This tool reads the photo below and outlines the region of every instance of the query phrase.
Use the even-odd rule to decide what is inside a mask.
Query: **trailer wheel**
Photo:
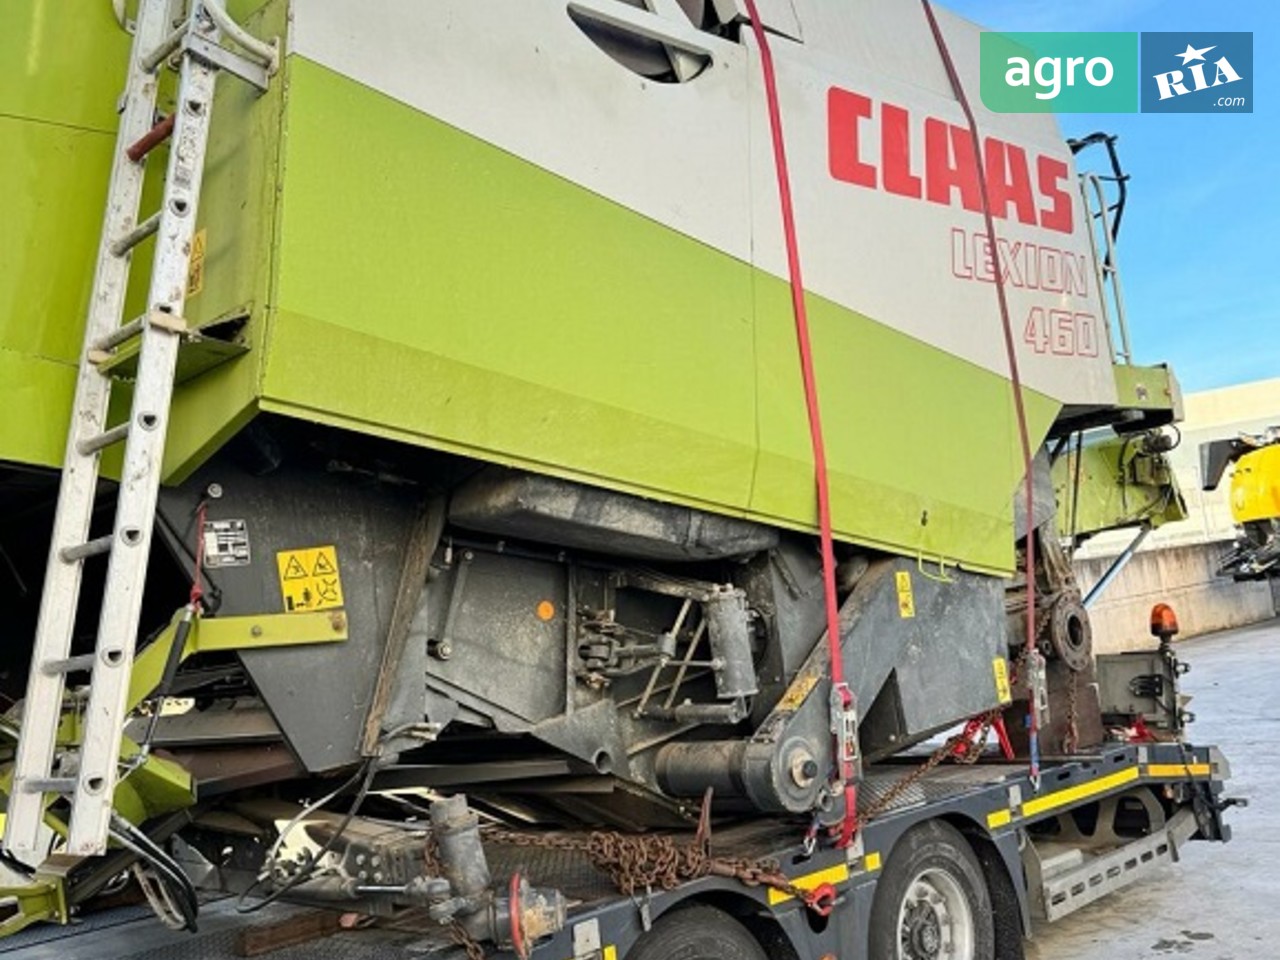
[[[723,911],[705,905],[695,905],[669,913],[658,920],[650,931],[642,936],[627,954],[627,960],[769,960],[763,948],[743,925]]]
[[[895,845],[877,885],[872,908],[869,935],[869,956],[886,960],[994,960],[994,931],[991,899],[979,862],[961,834],[948,824],[934,820],[912,827]]]

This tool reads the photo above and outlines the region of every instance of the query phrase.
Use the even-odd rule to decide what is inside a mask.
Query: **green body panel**
[[[1149,524],[1154,527],[1187,518],[1187,509],[1172,469],[1164,455],[1146,453],[1143,448],[1143,434],[1120,438],[1109,433],[1087,442],[1079,451],[1073,446],[1053,464],[1053,479],[1057,501],[1059,530],[1064,537],[1085,537],[1101,531]]]
[[[1119,364],[1114,367],[1117,389],[1117,405],[1123,408],[1156,411],[1173,409],[1175,420],[1182,420],[1182,407],[1181,390],[1171,369],[1166,364],[1148,366]]]
[[[1010,383],[1005,379],[812,294],[806,297],[820,397],[836,531],[848,539],[934,561],[962,562],[971,568],[1007,570],[1013,562],[1012,501],[1023,470]],[[783,525],[817,522],[809,431],[796,348],[789,286],[757,272],[757,345],[759,389],[760,455],[751,505],[752,514]],[[1035,391],[1024,392],[1032,445],[1037,448],[1061,407]]]
[[[202,292],[188,299],[186,312],[190,327],[204,328],[227,318],[242,316],[250,318],[234,339],[250,347],[250,352],[182,385],[175,396],[173,425],[166,450],[165,474],[172,482],[193,469],[253,416],[261,389],[272,286],[278,189],[281,175],[280,137],[287,77],[278,77],[264,95],[235,78],[224,76],[219,80],[213,112],[214,133],[210,142],[198,222],[207,239]],[[244,0],[227,6],[256,36],[277,36],[285,33],[288,9],[287,0],[274,0],[259,7],[260,0]]]
[[[63,455],[84,317],[86,312],[115,134],[115,94],[121,83],[130,39],[115,26],[109,3],[75,4],[45,0],[0,0],[0,183],[4,183],[4,224],[0,234],[0,385],[0,400],[9,415],[0,416],[0,459],[45,466],[57,466]]]
[[[57,467],[63,453],[116,133],[116,108],[131,40],[116,24],[109,3],[74,0],[0,0],[0,177],[6,186],[5,223],[0,240],[0,402],[23,415],[0,418],[0,461]],[[219,84],[199,222],[209,238],[204,289],[188,302],[187,319],[197,327],[243,312],[262,321],[269,287],[283,85],[277,83],[264,97],[234,79]],[[176,394],[165,469],[171,479],[209,454],[251,417],[260,388],[261,349],[187,384]],[[230,6],[254,30],[282,34],[287,12],[286,0],[243,0]],[[167,148],[161,147],[149,158],[150,175],[141,206],[143,216],[158,205]],[[143,311],[148,277],[145,268],[132,271],[126,314],[132,317]],[[266,324],[259,322],[247,324],[240,336],[250,346],[262,346]],[[127,384],[113,392],[113,419],[121,418],[131,399]],[[165,73],[159,101],[162,110],[170,109],[173,75]],[[148,263],[154,244],[146,240],[135,253],[135,264]],[[115,475],[119,448],[104,455],[104,474]]]
[[[232,335],[251,349],[178,388],[165,467],[169,482],[180,480],[261,409],[800,529],[812,529],[816,511],[809,436],[787,283],[296,55],[262,97],[232,78],[220,82],[199,223],[207,239],[203,286],[185,311],[194,327],[247,317]],[[1012,567],[1011,501],[1022,471],[1008,380],[831,302],[809,296],[838,536],[844,539],[981,570],[1008,572]],[[46,306],[37,323],[57,349],[48,360],[18,321],[17,271],[5,268],[0,365],[13,369],[2,400],[42,412],[0,432],[0,460],[55,464],[61,451],[109,161],[116,77],[104,77],[97,92],[99,132],[63,175],[85,193],[61,249],[41,251],[44,277],[63,271],[80,286],[65,307]],[[1054,400],[1027,393],[1033,443],[1037,446],[1059,411]],[[260,36],[283,32],[288,4],[272,0],[248,19]],[[31,234],[37,209],[58,191],[43,175],[30,186],[24,231]],[[125,40],[106,10],[98,22],[72,29],[110,38],[122,64]],[[142,311],[144,293],[139,269],[131,286],[130,313]],[[116,390],[117,416],[130,398]],[[17,162],[6,147],[0,163]]]
[[[264,384],[264,408],[794,527],[812,526],[815,512],[811,455],[787,284],[296,56],[290,60],[285,187],[280,231],[278,313],[274,316]],[[1021,471],[1008,381],[820,298],[810,296],[838,531],[844,538],[998,571],[1012,565],[1011,498]],[[1058,412],[1053,402],[1029,394],[1035,444]],[[374,144],[381,149],[352,151],[351,144]]]

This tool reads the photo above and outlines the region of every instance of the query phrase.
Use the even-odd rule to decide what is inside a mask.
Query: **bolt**
[[[263,630],[261,626],[257,624],[251,625],[250,632],[251,636],[257,638],[263,636]]]
[[[206,490],[206,496],[210,499],[220,499],[223,495],[223,489],[219,483],[210,483]]]
[[[789,765],[791,778],[794,784],[801,789],[807,788],[813,784],[819,773],[819,766],[816,760],[807,750],[799,749],[792,753]]]

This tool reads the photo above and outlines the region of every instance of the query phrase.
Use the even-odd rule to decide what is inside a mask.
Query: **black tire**
[[[904,833],[892,850],[877,885],[871,913],[868,956],[874,960],[925,960],[935,955],[950,960],[994,960],[994,928],[991,897],[981,867],[969,844],[955,828],[935,819],[921,824]],[[967,940],[968,946],[951,955],[936,948],[939,936]],[[929,888],[939,895],[940,904],[924,904],[918,895]],[[962,899],[968,913],[956,902]]]
[[[723,911],[704,905],[694,905],[673,911],[658,919],[651,930],[640,937],[627,955],[626,960],[770,960],[763,948],[743,925]]]

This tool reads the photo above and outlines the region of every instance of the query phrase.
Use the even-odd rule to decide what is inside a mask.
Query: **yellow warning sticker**
[[[330,545],[277,552],[277,563],[284,608],[286,612],[316,611],[344,606],[335,546]]]
[[[993,661],[993,667],[996,689],[999,703],[1006,704],[1012,702],[1012,694],[1008,672],[1007,661],[1002,657],[996,657]]]
[[[915,612],[912,583],[909,571],[899,570],[895,575],[899,613],[901,618],[914,618]]]
[[[778,703],[775,709],[782,711],[793,711],[799,708],[817,685],[820,675],[816,672],[801,672],[794,680]]]
[[[204,265],[207,242],[206,228],[201,228],[193,237],[189,266],[186,296],[190,298],[199,294],[203,288]]]

